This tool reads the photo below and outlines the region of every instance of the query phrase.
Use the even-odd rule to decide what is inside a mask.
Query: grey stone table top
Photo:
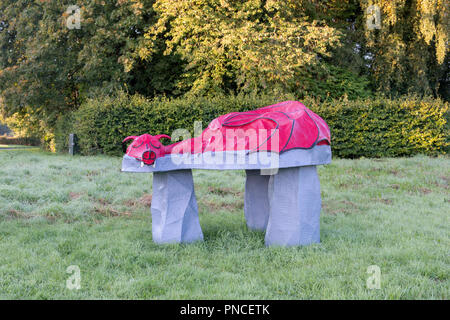
[[[123,156],[121,172],[138,172],[142,173],[153,172],[165,172],[177,170],[192,169],[223,170],[250,170],[297,167],[327,164],[331,162],[331,147],[328,145],[319,145],[309,149],[293,149],[279,154],[267,152],[248,153],[244,152],[239,153],[235,152],[222,152],[198,154],[178,155],[168,155],[164,157],[157,158],[154,165],[145,165],[141,166],[141,162],[127,155]]]

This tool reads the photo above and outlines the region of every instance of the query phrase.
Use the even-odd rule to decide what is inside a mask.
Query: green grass
[[[332,164],[319,168],[322,187],[323,207],[321,218],[321,244],[290,248],[265,248],[264,233],[247,231],[243,214],[244,171],[195,171],[194,175],[201,222],[205,238],[204,242],[186,245],[157,245],[152,242],[150,213],[151,175],[120,173],[120,158],[101,157],[72,157],[28,150],[2,150],[0,154],[0,298],[65,299],[94,298],[185,299],[448,299],[450,264],[449,218],[450,208],[449,182],[450,159],[421,157],[392,159],[334,160]],[[81,270],[81,290],[66,289],[66,280],[71,276],[65,271],[69,265],[78,265]],[[381,268],[381,289],[367,289],[367,267],[376,264]]]

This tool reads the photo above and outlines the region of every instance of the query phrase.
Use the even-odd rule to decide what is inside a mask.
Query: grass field
[[[248,231],[245,225],[243,207],[244,171],[194,171],[194,177],[205,242],[187,245],[157,245],[152,242],[149,206],[151,201],[151,174],[120,173],[120,159],[107,157],[72,157],[47,153],[36,150],[0,150],[0,298],[63,299],[95,298],[182,299],[448,299],[450,288],[450,229],[449,158],[433,158],[423,157],[388,159],[335,160],[330,164],[319,169],[322,187],[323,207],[321,218],[321,244],[291,248],[265,248],[263,233]],[[65,282],[71,275],[65,271],[71,265],[78,265],[81,271],[81,290],[68,290]],[[378,265],[381,271],[381,289],[369,289],[366,285],[369,265]]]

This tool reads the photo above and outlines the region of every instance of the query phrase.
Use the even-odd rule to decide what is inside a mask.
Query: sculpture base
[[[321,207],[320,184],[315,165],[290,168],[280,168],[276,174],[269,176],[260,174],[260,170],[246,170],[247,177],[246,179],[244,209],[247,226],[252,230],[266,231],[265,242],[267,246],[287,246],[306,245],[320,242],[320,215]],[[200,224],[192,174],[191,169],[166,172],[153,172],[153,196],[151,208],[153,240],[157,243],[186,243],[203,240],[203,236]]]
[[[199,221],[197,204],[194,189],[193,179],[191,170],[179,170],[166,173],[160,172],[153,173],[153,194],[151,207],[152,221],[152,230],[153,240],[157,243],[170,243],[191,242],[203,240],[203,235]]]
[[[313,166],[327,164],[331,162],[331,147],[328,145],[318,145],[310,149],[294,149],[278,154],[267,152],[250,153],[246,151],[236,152],[206,152],[202,154],[194,154],[184,155],[170,154],[156,159],[154,165],[146,165],[142,166],[140,161],[125,154],[122,161],[122,172],[162,172],[192,169],[219,170],[248,170],[288,168],[292,167]]]
[[[265,231],[266,229],[269,216],[269,206],[268,187],[270,176],[268,175],[261,175],[260,170],[246,170],[246,177],[244,201],[244,212],[246,221],[248,228],[252,230]]]
[[[320,215],[321,207],[320,184],[315,165],[302,167],[280,169],[276,175],[271,176],[268,187],[269,215],[265,238],[265,242],[267,246],[277,245],[282,246],[307,245],[320,242]]]

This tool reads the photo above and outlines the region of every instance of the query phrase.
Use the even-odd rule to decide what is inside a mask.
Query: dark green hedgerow
[[[331,128],[333,155],[345,158],[368,157],[385,157],[408,156],[421,153],[422,154],[434,155],[446,153],[449,149],[447,120],[448,114],[448,103],[434,99],[421,99],[413,97],[407,97],[394,100],[379,98],[352,101],[342,100],[335,100],[324,102],[309,99],[303,101],[305,105],[322,117]],[[64,141],[70,127],[78,135],[82,154],[103,153],[113,155],[121,155],[121,140],[129,135],[172,133],[176,129],[185,128],[193,132],[194,121],[202,121],[204,128],[214,117],[234,111],[246,111],[294,98],[287,96],[280,97],[258,96],[224,96],[212,98],[196,97],[188,97],[169,100],[162,98],[149,100],[137,95],[129,95],[121,93],[114,97],[106,97],[88,101],[70,117],[73,127],[66,123],[57,135],[57,141]]]
[[[447,122],[449,106],[441,100],[433,99],[421,99],[411,97],[393,100],[382,98],[371,99],[356,101],[332,101],[319,104],[311,105],[311,109],[325,119],[330,126],[332,138],[333,155],[345,158],[370,157],[390,157],[409,156],[417,154],[437,155],[448,152],[449,143]]]

